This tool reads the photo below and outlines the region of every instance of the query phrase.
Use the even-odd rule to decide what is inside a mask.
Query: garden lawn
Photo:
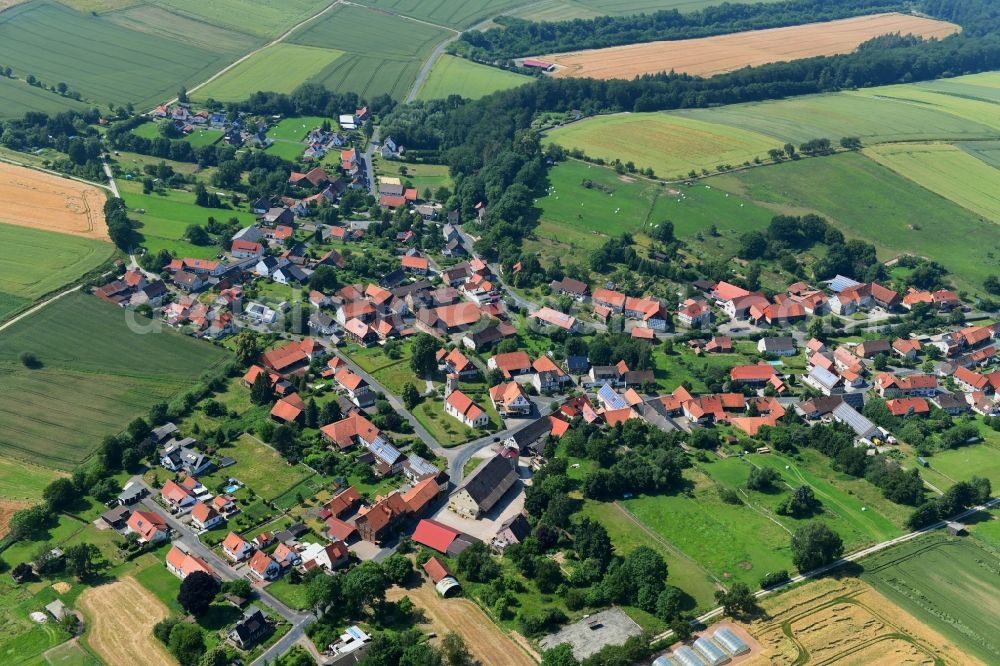
[[[310,608],[307,596],[307,585],[303,584],[294,585],[289,582],[287,576],[285,576],[267,585],[267,592],[273,595],[280,601],[290,607],[295,609],[304,610]]]
[[[921,186],[993,222],[1000,223],[1000,170],[958,147],[947,144],[887,144],[865,149],[865,154],[884,166],[909,179]]]
[[[981,432],[985,438],[984,442],[965,446],[955,449],[939,451],[925,457],[929,464],[929,469],[920,468],[922,476],[939,488],[945,490],[958,481],[965,481],[975,475],[990,479],[994,489],[1000,488],[1000,434],[981,426]],[[915,460],[907,462],[916,466]]]
[[[254,54],[225,73],[197,90],[193,97],[197,99],[213,98],[219,101],[241,101],[258,91],[276,92],[288,94],[330,65],[344,53],[336,49],[320,48],[278,42]]]
[[[425,399],[411,411],[418,421],[432,436],[440,444],[445,447],[452,447],[474,439],[477,435],[458,420],[444,412],[443,403],[440,399]]]
[[[0,582],[0,626],[4,627],[0,635],[0,659],[5,665],[16,666],[46,663],[42,655],[46,650],[68,640],[70,636],[56,624],[51,622],[39,625],[30,620],[29,613],[40,610],[44,612],[44,603],[37,602],[27,586],[16,585],[6,574]]]
[[[942,263],[952,275],[959,289],[980,289],[983,279],[995,271],[995,258],[1000,252],[1000,239],[995,226],[952,202],[927,190],[860,154],[846,153],[831,157],[807,159],[711,178],[711,185],[743,198],[748,198],[778,213],[800,214],[812,211],[826,217],[846,235],[873,243],[879,251],[879,258],[884,261],[905,253],[928,257]]]
[[[231,357],[223,349],[182,335],[166,327],[82,293],[71,293],[9,327],[0,338],[0,370],[5,376],[0,385],[0,453],[58,469],[70,469],[89,457],[104,436],[118,432],[134,418],[146,414],[154,403],[168,400],[190,387],[202,374],[216,370]],[[23,352],[34,353],[43,366],[39,369],[27,369],[19,359]],[[135,331],[146,328],[145,335]]]
[[[417,99],[427,100],[432,99],[443,99],[455,94],[471,99],[477,99],[495,92],[519,86],[534,80],[532,77],[477,63],[460,57],[443,53],[434,64],[429,75],[417,93]]]
[[[448,167],[444,165],[423,163],[403,163],[393,160],[386,160],[376,156],[373,165],[378,175],[399,177],[402,181],[409,181],[422,198],[425,189],[430,188],[433,193],[442,186],[453,190],[453,184]],[[405,175],[400,172],[404,167],[406,171]]]
[[[306,147],[304,144],[285,141],[276,141],[269,146],[264,150],[268,153],[291,162],[296,162],[300,160]]]
[[[310,130],[321,127],[324,122],[328,122],[333,128],[337,127],[336,120],[317,116],[300,116],[284,118],[267,131],[267,136],[277,141],[304,142]]]
[[[274,450],[262,444],[251,435],[244,434],[228,446],[220,449],[219,454],[235,458],[238,463],[226,468],[217,470],[201,478],[207,487],[212,487],[228,478],[236,478],[263,500],[271,501],[286,493],[313,473],[301,464],[290,465]]]

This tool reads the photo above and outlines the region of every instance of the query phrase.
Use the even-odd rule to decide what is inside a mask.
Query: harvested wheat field
[[[4,204],[0,209],[0,223],[4,223],[101,240],[109,240],[103,213],[105,195],[103,190],[95,186],[26,168],[0,162],[0,199]]]
[[[768,664],[800,664],[805,663],[868,666],[924,665],[947,664],[970,666],[984,663],[964,653],[940,634],[921,623],[862,581],[852,578],[840,580],[823,579],[763,601],[766,618],[752,622],[746,629],[764,647],[760,655],[745,662],[757,666]]]
[[[887,13],[826,22],[684,40],[661,41],[541,56],[537,58],[557,65],[554,77],[588,77],[600,79],[630,79],[636,76],[673,70],[696,75],[709,76],[745,67],[816,56],[827,56],[851,52],[864,42],[878,36],[892,33],[911,34],[926,38],[942,38],[959,31],[959,27],[947,22],[896,13]]]
[[[32,506],[33,503],[29,502],[10,500],[4,499],[0,499],[0,538],[5,537],[9,531],[9,525],[11,518],[16,511]]]
[[[419,587],[403,589],[395,586],[388,591],[387,598],[392,601],[397,601],[407,595],[414,604],[426,613],[426,628],[437,633],[439,637],[449,632],[458,633],[464,638],[471,652],[482,666],[535,666],[537,662],[524,651],[523,643],[516,642],[502,631],[482,610],[471,601],[461,598],[442,599],[432,585],[424,579]]]
[[[133,666],[137,664],[177,664],[176,660],[152,634],[153,625],[170,615],[167,607],[133,578],[128,576],[116,582],[87,589],[79,597],[77,605],[86,615],[88,626],[87,641],[90,646],[108,666]]]

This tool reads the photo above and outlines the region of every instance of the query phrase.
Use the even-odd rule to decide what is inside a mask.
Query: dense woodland
[[[751,4],[725,4],[705,8],[699,11],[682,13],[675,9],[628,16],[602,16],[594,18],[540,23],[509,17],[498,17],[499,27],[483,31],[466,31],[452,47],[452,51],[482,62],[500,63],[518,57],[536,54],[606,47],[661,40],[675,40],[702,37],[846,18],[854,16],[904,10],[907,3],[891,0],[787,0],[782,2]]]

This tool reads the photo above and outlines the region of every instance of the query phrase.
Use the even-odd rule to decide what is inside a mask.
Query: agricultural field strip
[[[283,93],[290,93],[298,86],[316,75],[342,55],[343,51],[285,43],[277,43],[255,53],[249,58],[242,60],[223,75],[198,88],[195,99],[213,98],[222,101],[240,101],[260,90]]]
[[[958,147],[946,144],[885,144],[865,149],[865,155],[920,185],[991,221],[1000,223],[1000,171]],[[959,179],[954,174],[962,174]]]
[[[941,38],[959,31],[958,26],[937,20],[895,13],[864,16],[832,21],[736,33],[696,39],[650,42],[582,51],[540,55],[540,59],[557,64],[558,68],[553,77],[576,76],[604,79],[630,79],[637,75],[649,74],[670,70],[696,75],[709,76],[745,67],[802,58],[851,52],[862,43],[880,35],[898,32],[904,34],[911,33],[927,38]]]

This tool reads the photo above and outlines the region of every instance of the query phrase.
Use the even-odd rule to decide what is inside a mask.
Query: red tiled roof
[[[736,366],[730,370],[730,376],[732,381],[763,381],[768,380],[777,373],[773,367],[767,364],[759,364],[757,365],[752,365]]]
[[[513,352],[498,354],[493,357],[493,362],[496,368],[500,370],[505,376],[509,376],[513,371],[523,371],[531,368],[532,364],[529,355],[522,350]]]
[[[360,495],[356,488],[352,486],[341,492],[328,501],[324,506],[328,510],[338,518],[360,501]]]
[[[446,554],[448,548],[460,533],[452,528],[433,520],[423,519],[418,524],[412,536],[412,541]]]
[[[745,289],[724,281],[718,282],[713,289],[713,290],[719,299],[724,301],[731,300],[749,295],[751,293]]]
[[[929,413],[930,409],[926,399],[919,397],[909,397],[886,401],[886,405],[891,413],[895,416],[904,416],[911,413],[916,414],[924,414]]]
[[[428,575],[435,584],[446,577],[450,576],[451,574],[443,564],[435,557],[432,557],[424,563],[423,568]]]
[[[401,264],[403,268],[413,269],[414,270],[427,271],[429,266],[429,261],[426,257],[408,256],[403,256],[401,259]]]

